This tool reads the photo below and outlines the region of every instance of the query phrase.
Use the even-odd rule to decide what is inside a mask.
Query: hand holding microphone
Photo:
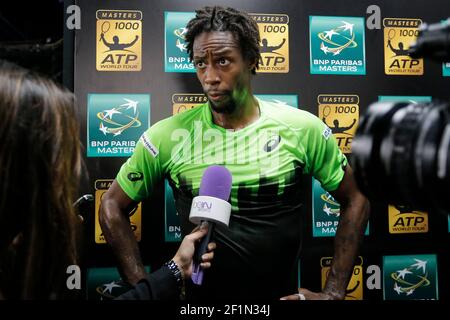
[[[192,262],[194,256],[195,246],[208,232],[208,227],[206,222],[193,230],[189,235],[185,236],[178,250],[175,255],[172,259],[175,262],[182,274],[183,278],[191,277],[193,270]],[[216,247],[216,243],[210,242],[207,247],[207,253],[201,256],[200,265],[202,269],[210,268],[214,253],[213,251]]]
[[[209,227],[207,235],[203,238],[194,255],[194,264],[192,276],[192,280],[196,285],[201,285],[203,281],[203,271],[200,265],[202,255],[206,253],[208,244],[209,243],[216,224],[220,224],[224,226],[228,227],[231,211],[231,205],[226,201],[230,198],[232,177],[228,169],[221,166],[210,166],[205,171],[202,178],[200,188],[199,195],[193,199],[189,220],[196,224],[200,224],[204,221],[208,222]]]

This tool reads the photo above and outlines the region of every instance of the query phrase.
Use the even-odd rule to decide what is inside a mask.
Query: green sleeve
[[[137,144],[133,154],[122,166],[116,178],[117,182],[126,194],[134,201],[140,201],[148,197],[151,193],[154,186],[164,175],[161,163],[160,145],[161,139],[157,129],[156,131],[153,127],[149,129],[142,135]]]
[[[305,171],[313,176],[321,182],[323,188],[328,191],[333,191],[337,189],[344,175],[344,170],[348,160],[339,148],[335,139],[330,129],[318,118],[311,114],[307,117],[305,130],[302,141],[305,148],[306,156]]]

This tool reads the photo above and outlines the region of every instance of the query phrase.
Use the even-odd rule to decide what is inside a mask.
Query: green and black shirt
[[[287,106],[278,105],[258,99],[261,115],[257,121],[238,131],[229,131],[213,123],[211,111],[207,104],[160,121],[147,130],[140,139],[133,154],[122,167],[117,177],[117,181],[126,194],[135,201],[140,201],[148,197],[159,180],[167,178],[173,190],[177,210],[180,216],[183,236],[191,231],[193,226],[188,220],[193,196],[197,196],[203,172],[210,165],[224,165],[232,174],[232,187],[230,199],[232,210],[229,228],[217,227],[215,233],[217,247],[211,269],[206,271],[202,287],[193,294],[203,298],[253,299],[257,298],[278,299],[282,296],[296,292],[296,280],[297,261],[301,240],[300,209],[305,191],[302,176],[311,175],[321,182],[323,188],[330,192],[337,189],[343,177],[347,160],[338,147],[330,129],[319,119],[310,113]],[[134,174],[143,175],[143,179],[133,179]]]

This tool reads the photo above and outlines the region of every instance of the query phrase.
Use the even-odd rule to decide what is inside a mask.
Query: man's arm
[[[136,43],[139,38],[139,37],[140,36],[136,35],[134,40],[128,44],[127,43],[127,47],[130,47]]]
[[[140,254],[137,242],[130,226],[128,215],[129,209],[135,202],[127,196],[115,179],[110,188],[103,196],[100,208],[99,221],[106,240],[111,247],[115,256],[118,260],[120,269],[127,282],[134,285],[140,280],[146,277],[146,275]]]
[[[337,190],[330,192],[333,196],[340,204],[340,218],[334,242],[334,255],[332,264],[330,270],[323,292],[333,299],[344,299],[347,286],[352,274],[355,260],[357,256],[360,245],[362,242],[369,215],[370,206],[368,201],[358,188],[351,167],[347,165],[344,176]]]
[[[285,300],[335,300],[344,299],[347,286],[352,274],[354,265],[367,223],[370,209],[369,203],[365,197],[358,189],[351,167],[347,164],[344,176],[338,188],[330,194],[340,203],[340,219],[335,238],[334,245],[334,257],[324,289],[319,293],[313,292],[303,288],[299,288],[299,293],[281,298]]]

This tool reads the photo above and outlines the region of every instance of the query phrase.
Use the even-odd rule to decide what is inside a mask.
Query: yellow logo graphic
[[[323,208],[323,212],[324,212],[329,216],[340,217],[340,204],[337,202],[335,200],[331,195],[331,194],[324,190],[325,192],[320,195],[320,199],[324,202]]]
[[[261,60],[260,58],[258,72],[263,73],[289,73],[289,17],[284,14],[250,14],[253,19],[257,22],[259,29],[261,41],[260,46]]]
[[[331,130],[338,143],[339,147],[343,153],[351,153],[351,144],[357,128],[359,119],[359,97],[356,95],[334,95],[324,94],[318,96],[319,117]]]
[[[428,215],[426,212],[416,211],[411,210],[411,208],[399,206],[395,206],[389,205],[389,233],[393,234],[404,233],[424,233],[428,232]]]
[[[101,179],[95,181],[95,237],[95,243],[100,244],[106,243],[102,230],[99,223],[99,212],[101,200],[104,194],[109,188],[113,181],[114,180],[108,179]],[[133,231],[138,242],[141,240],[141,202],[129,213],[130,224]]]
[[[174,30],[174,33],[177,38],[176,43],[176,47],[182,52],[187,52],[187,49],[185,41],[185,35],[187,32],[187,28],[183,27]]]
[[[346,292],[345,300],[363,300],[363,258],[359,255],[359,261],[356,262],[354,267],[352,276],[347,287]],[[325,283],[329,273],[333,259],[332,257],[324,257],[320,259],[321,269],[321,276],[322,290],[325,286]]]
[[[96,14],[97,18],[96,29],[96,37],[97,41],[96,54],[96,69],[99,71],[140,71],[142,68],[141,58],[142,60],[142,12],[131,10],[98,10]]]
[[[385,67],[385,74],[390,75],[423,75],[424,70],[423,59],[414,59],[409,56],[408,51],[410,45],[417,38],[418,32],[418,28],[422,22],[420,19],[385,18],[383,19],[384,31],[384,45]]]
[[[173,115],[177,114],[184,111],[192,109],[198,106],[207,102],[207,97],[203,94],[173,94],[172,98],[173,110]]]

